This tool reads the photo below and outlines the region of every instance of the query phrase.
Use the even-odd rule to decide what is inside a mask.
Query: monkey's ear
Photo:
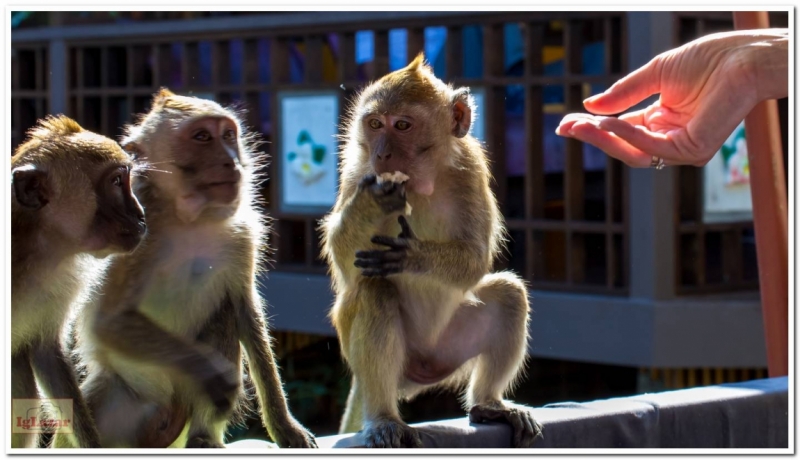
[[[424,52],[419,52],[412,62],[408,64],[407,69],[410,71],[416,71],[422,66],[424,66],[425,60]]]
[[[33,210],[37,210],[43,207],[49,202],[50,192],[47,182],[47,172],[39,169],[34,165],[28,165],[17,168],[12,171],[12,182],[15,195],[17,201],[20,205]]]
[[[466,136],[470,129],[472,121],[472,109],[474,105],[474,101],[470,93],[468,88],[460,88],[454,92],[452,99],[453,120],[452,125],[452,134],[458,138]]]

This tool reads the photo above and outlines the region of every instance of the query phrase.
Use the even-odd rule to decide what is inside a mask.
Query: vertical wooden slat
[[[584,215],[584,181],[583,148],[582,143],[572,138],[566,140],[566,156],[564,176],[565,214],[567,222],[583,220]],[[564,27],[565,75],[569,76],[581,73],[581,50],[582,45],[581,22],[572,20],[566,22]],[[567,277],[569,284],[582,283],[585,277],[585,251],[583,234],[573,233],[568,224],[567,239]],[[566,112],[577,112],[582,111],[582,89],[580,84],[565,84]]]
[[[702,369],[702,385],[706,386],[711,385],[711,372],[709,368],[705,367],[703,368]]]
[[[84,85],[84,69],[83,60],[85,49],[81,47],[76,47],[76,79],[77,79],[75,92],[76,100],[76,117],[79,123],[84,123],[84,98],[82,92]]]
[[[615,285],[616,279],[616,266],[617,262],[614,247],[614,241],[612,227],[614,219],[614,184],[620,179],[615,176],[615,170],[614,159],[609,156],[606,159],[604,178],[605,191],[604,195],[605,215],[605,221],[606,225],[605,234],[606,258],[606,285],[610,290]],[[612,55],[614,54],[612,39],[613,32],[612,27],[612,17],[603,19],[604,59],[604,73],[609,74],[611,70]]]
[[[768,100],[758,103],[745,118],[746,139],[750,169],[752,202],[756,204],[753,209],[761,302],[770,377],[788,375],[788,311],[789,307],[788,290],[788,257],[789,251],[786,179],[783,161],[780,127],[776,100]],[[755,12],[737,11],[733,13],[736,29],[769,28],[769,14],[765,11]]]
[[[374,33],[374,46],[373,71],[372,79],[375,80],[380,78],[389,72],[389,60],[388,37],[388,31],[384,30],[376,30]]]
[[[463,43],[462,26],[454,26],[452,27],[448,27],[447,34],[446,48],[447,52],[446,57],[446,70],[447,78],[450,80],[461,77],[463,74]]]
[[[135,111],[133,94],[132,93],[132,89],[134,85],[134,49],[132,45],[126,45],[126,59],[127,63],[126,68],[126,86],[127,90],[126,101],[129,114],[128,117],[128,122],[134,121],[131,118]]]
[[[742,231],[738,226],[733,229],[722,232],[722,257],[723,279],[726,284],[736,284],[741,282],[743,277]]]
[[[212,62],[212,73],[216,76],[216,80],[211,79],[214,87],[214,91],[218,93],[222,91],[222,87],[230,84],[231,80],[230,75],[231,71],[230,64],[230,41],[226,40],[214,41],[213,48],[215,50],[214,59]]]
[[[524,216],[527,220],[544,218],[544,163],[543,154],[544,148],[543,117],[542,109],[543,105],[542,87],[537,85],[533,86],[525,85],[524,122],[526,141],[526,153],[524,185]],[[544,33],[544,25],[539,22],[525,26],[524,53],[524,59],[525,65],[524,72],[526,76],[542,74],[543,68],[542,52]],[[541,250],[542,239],[535,237],[533,230],[526,230],[526,273],[528,279],[532,281],[537,273],[544,273],[544,258],[537,255]]]
[[[319,84],[322,80],[322,48],[323,44],[321,35],[316,34],[305,37],[305,77],[306,83],[315,84]]]
[[[44,52],[42,48],[37,48],[35,51],[35,88],[38,92],[44,89]]]
[[[486,85],[486,111],[486,119],[485,130],[487,142],[492,161],[492,171],[495,180],[493,184],[501,210],[504,210],[507,191],[505,141],[505,87],[494,83]],[[484,38],[483,47],[483,55],[484,79],[492,80],[492,77],[501,76],[503,72],[503,44],[502,24],[488,24],[483,27]]]
[[[276,37],[271,40],[270,65],[271,85],[279,85],[289,81],[288,43],[285,38]],[[273,123],[277,120],[273,117]],[[270,181],[274,184],[275,181]]]
[[[338,58],[339,72],[340,79],[345,82],[352,82],[356,80],[357,72],[357,68],[355,60],[355,40],[353,32],[347,32],[339,34],[339,54]]]
[[[411,62],[420,52],[424,51],[424,46],[425,42],[424,37],[424,29],[415,27],[413,28],[409,28],[407,34],[407,46],[406,50],[407,58],[407,62]]]
[[[258,40],[254,39],[249,39],[244,41],[243,52],[243,77],[242,82],[245,84],[257,84],[258,82],[259,67],[258,44]]]
[[[100,130],[104,135],[113,137],[113,134],[109,130],[110,128],[108,123],[109,115],[109,99],[107,95],[104,94],[100,96],[101,103],[100,124]],[[100,88],[107,88],[109,83],[108,69],[109,67],[109,50],[107,46],[103,46],[101,49],[100,60]]]

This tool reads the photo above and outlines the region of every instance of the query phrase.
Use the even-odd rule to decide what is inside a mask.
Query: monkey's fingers
[[[359,188],[362,189],[367,187],[377,182],[377,176],[374,174],[368,174],[364,176],[363,176],[360,182],[359,183]]]
[[[405,258],[405,251],[399,250],[365,250],[356,252],[356,261],[362,260],[369,261],[374,260],[376,261],[393,262],[399,261]]]
[[[366,277],[385,277],[389,275],[401,273],[403,269],[397,264],[393,266],[385,266],[381,268],[366,268],[362,270],[362,275]]]
[[[371,243],[386,246],[396,250],[402,249],[406,249],[410,248],[410,244],[408,238],[397,238],[386,236],[376,235],[371,238]]]
[[[398,218],[398,222],[400,225],[402,230],[398,237],[404,239],[417,239],[415,234],[411,228],[405,216],[401,215]]]

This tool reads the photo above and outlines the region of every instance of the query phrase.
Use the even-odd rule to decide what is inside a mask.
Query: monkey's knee
[[[479,299],[485,303],[492,303],[501,306],[503,311],[514,316],[521,316],[525,317],[529,314],[530,308],[528,297],[528,291],[523,280],[515,274],[511,272],[504,271],[489,274],[484,277],[476,288],[475,292]]]

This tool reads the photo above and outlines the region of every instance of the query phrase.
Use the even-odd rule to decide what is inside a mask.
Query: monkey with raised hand
[[[12,368],[12,399],[38,399],[37,382],[48,398],[71,399],[73,404],[72,435],[62,434],[65,443],[84,448],[100,446],[97,429],[80,391],[72,365],[65,355],[60,339],[71,305],[89,286],[91,275],[101,259],[113,254],[130,252],[136,248],[146,231],[143,211],[130,187],[132,160],[114,140],[85,130],[76,121],[64,116],[55,116],[41,120],[28,134],[28,139],[18,147],[11,160],[12,176],[11,216],[12,228],[12,315],[11,338]],[[12,435],[12,447],[35,447],[36,434],[16,434]]]
[[[153,165],[133,186],[148,215],[149,236],[135,253],[112,262],[81,323],[76,325],[76,349],[88,373],[82,389],[97,421],[103,447],[222,447],[225,430],[242,395],[242,347],[245,353],[260,405],[263,422],[271,439],[281,447],[316,447],[315,438],[291,416],[269,342],[263,307],[255,283],[266,235],[266,223],[255,208],[255,145],[236,114],[212,101],[176,95],[164,88],[154,96],[151,110],[128,130],[121,144],[138,160]]]
[[[527,346],[529,306],[524,282],[511,272],[490,273],[491,265],[504,240],[504,229],[496,200],[490,188],[491,177],[486,154],[478,141],[469,134],[474,102],[467,88],[455,89],[435,77],[421,54],[406,67],[387,75],[362,90],[350,114],[340,164],[341,182],[336,205],[323,222],[323,253],[329,262],[336,298],[331,314],[346,359],[354,375],[340,432],[363,431],[367,447],[421,447],[419,434],[401,420],[397,406],[399,398],[409,399],[420,392],[435,387],[466,387],[464,401],[472,422],[501,421],[512,425],[514,447],[529,447],[542,431],[528,409],[503,400],[503,396],[523,369]]]

